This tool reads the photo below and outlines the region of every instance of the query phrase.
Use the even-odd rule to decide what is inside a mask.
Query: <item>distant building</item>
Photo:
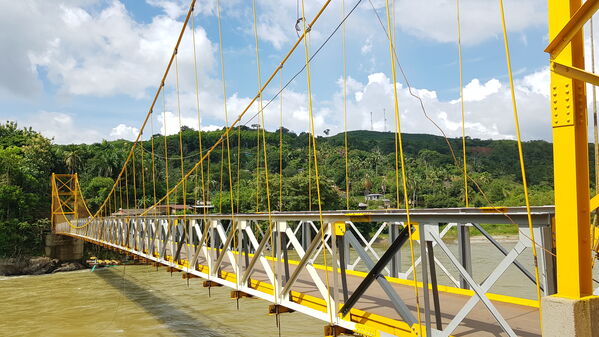
[[[368,201],[376,201],[381,200],[384,196],[383,194],[379,194],[373,193],[375,194],[369,194],[365,195],[365,200]]]
[[[196,204],[192,206],[191,206],[195,211],[197,213],[203,213],[204,208],[205,209],[209,210],[214,208],[210,201],[205,202],[205,203],[202,201],[196,201]]]
[[[179,211],[186,210],[192,210],[192,206],[187,205],[175,204],[171,204],[169,205],[160,205],[156,206],[156,209],[160,210],[162,215],[163,214],[176,214],[178,210]]]

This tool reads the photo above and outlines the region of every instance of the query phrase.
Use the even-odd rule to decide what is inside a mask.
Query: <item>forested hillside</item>
[[[98,208],[110,190],[131,147],[131,142],[120,140],[93,144],[57,145],[32,129],[21,129],[14,123],[0,124],[0,256],[40,253],[42,231],[47,228],[50,208],[50,173],[78,173],[84,195],[92,211]],[[410,205],[414,207],[459,207],[464,205],[461,140],[423,134],[403,134]],[[280,132],[266,132],[267,162],[272,210],[304,210],[317,208],[313,161],[308,152],[309,134],[298,134],[282,129],[282,168],[279,155]],[[467,139],[470,200],[470,206],[506,205],[522,205],[524,201],[515,141]],[[366,193],[382,193],[392,207],[397,207],[395,134],[388,132],[352,131],[347,134],[349,145],[349,162],[350,208],[357,208]],[[243,127],[230,133],[231,180],[233,184],[234,207],[241,212],[266,211],[267,205],[263,152],[258,152],[257,145],[263,146],[256,129]],[[137,184],[137,205],[128,205],[128,209],[152,205],[154,186],[158,196],[163,196],[167,188],[167,160],[170,186],[181,178],[179,134],[166,137],[156,135],[144,141],[135,153],[138,171],[144,162],[144,181]],[[345,209],[346,178],[344,134],[317,137],[318,162],[322,198],[324,209]],[[532,202],[536,205],[552,204],[552,145],[543,141],[531,141],[523,144]],[[203,165],[206,196],[215,207],[214,211],[230,212],[230,202],[227,147],[217,146]],[[184,127],[181,134],[185,172],[193,167],[200,155],[197,131]],[[190,204],[202,199],[201,174],[197,170],[189,177],[186,200]],[[216,142],[224,130],[200,133],[204,152]],[[170,202],[182,203],[182,193],[178,193]],[[368,208],[384,207],[384,203],[369,203]],[[279,192],[282,179],[282,201]],[[454,152],[453,156],[448,141]]]

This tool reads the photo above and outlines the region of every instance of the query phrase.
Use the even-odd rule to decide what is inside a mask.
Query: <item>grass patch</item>
[[[481,224],[481,227],[487,231],[491,235],[518,235],[518,226],[514,224]],[[448,231],[444,237],[448,239],[453,239],[457,238],[457,227],[453,227]],[[471,227],[470,234],[472,236],[483,236],[476,228]]]
[[[481,224],[481,227],[486,230],[489,234],[493,236],[498,235],[518,235],[518,226],[514,224]],[[457,227],[455,226],[448,231],[444,237],[444,239],[457,239]],[[482,235],[475,227],[470,227],[470,233],[471,237],[482,236]],[[382,233],[380,233],[378,239],[381,240],[390,238],[386,230]],[[374,231],[368,234],[368,240],[374,235]],[[440,232],[444,229],[446,225],[440,227]]]

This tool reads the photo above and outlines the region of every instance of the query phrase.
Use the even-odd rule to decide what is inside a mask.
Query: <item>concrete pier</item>
[[[80,240],[67,236],[55,234],[47,234],[45,242],[45,252],[46,256],[53,258],[59,259],[61,261],[68,261],[79,260],[83,258],[83,253],[84,241]]]
[[[560,337],[564,336],[579,337],[599,337],[599,296],[591,296],[579,299],[570,299],[554,296],[547,296],[542,299],[542,310],[543,316],[542,337]]]

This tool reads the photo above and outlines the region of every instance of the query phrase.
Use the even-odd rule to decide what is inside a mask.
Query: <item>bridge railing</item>
[[[496,327],[511,336],[517,335],[497,306],[498,302],[535,306],[534,301],[489,292],[508,268],[516,268],[533,286],[535,281],[529,266],[516,259],[533,245],[528,233],[527,211],[522,208],[490,209],[457,208],[453,209],[420,209],[411,211],[412,226],[406,226],[406,214],[401,210],[356,212],[340,211],[325,212],[321,215],[313,212],[292,212],[265,214],[234,214],[140,216],[114,216],[56,224],[56,232],[136,255],[208,281],[205,286],[226,286],[233,289],[232,298],[247,295],[264,299],[272,303],[271,312],[278,313],[293,309],[342,328],[360,332],[376,331],[393,335],[410,335],[419,328],[419,311],[423,309],[422,327],[432,335],[449,335],[458,331],[477,303],[481,302],[494,319]],[[532,211],[535,241],[541,252],[538,261],[541,288],[546,296],[555,292],[555,265],[552,233],[553,207],[536,207]],[[488,260],[473,259],[471,234],[477,230],[500,255],[491,269]],[[485,230],[483,224],[519,226],[518,235],[508,249]],[[451,313],[451,319],[440,318],[445,306],[439,299],[441,293],[450,293],[468,297],[463,306]],[[422,308],[414,307],[414,297],[405,292],[413,288],[424,298]],[[371,297],[386,297],[378,309],[365,304]],[[481,279],[478,263],[484,263],[488,273]]]

